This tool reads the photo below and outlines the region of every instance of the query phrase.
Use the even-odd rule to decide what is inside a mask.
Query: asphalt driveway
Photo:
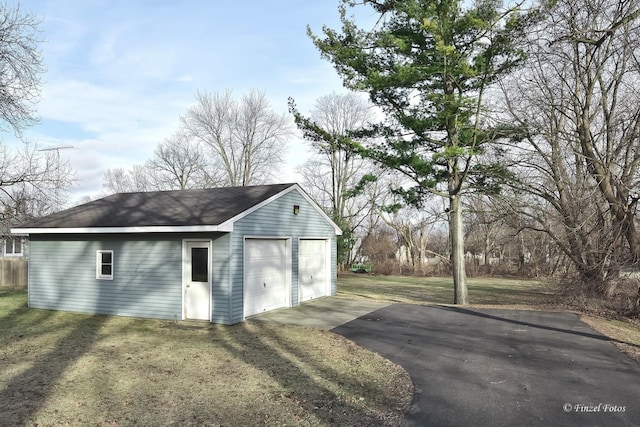
[[[640,365],[617,349],[612,342],[580,321],[575,314],[526,311],[476,309],[400,304],[393,304],[376,310],[331,330],[405,367],[413,379],[416,389],[412,406],[406,418],[406,426],[640,426]]]

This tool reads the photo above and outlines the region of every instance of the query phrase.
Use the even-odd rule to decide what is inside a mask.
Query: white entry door
[[[327,287],[327,241],[318,239],[301,239],[299,242],[299,275],[300,301],[304,301],[328,295]]]
[[[184,292],[185,316],[187,319],[210,320],[211,277],[210,272],[210,247],[209,242],[203,241],[187,241],[185,245],[184,261]]]
[[[284,239],[252,239],[245,239],[244,260],[244,305],[243,303],[245,317],[279,308],[289,306],[289,291],[288,256],[288,241]]]

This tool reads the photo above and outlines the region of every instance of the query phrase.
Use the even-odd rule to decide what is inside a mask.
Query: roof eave
[[[175,226],[140,226],[118,227],[92,227],[48,228],[13,228],[9,231],[13,234],[29,235],[34,234],[119,234],[142,233],[179,233],[202,232],[229,232],[233,231],[233,223],[225,223],[218,225]]]

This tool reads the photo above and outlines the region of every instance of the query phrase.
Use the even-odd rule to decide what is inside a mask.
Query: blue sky
[[[264,91],[276,112],[287,113],[287,97],[294,96],[301,112],[308,112],[317,98],[332,92],[345,92],[331,64],[323,59],[306,34],[307,24],[319,35],[323,24],[339,29],[338,0],[255,0],[251,1],[179,0],[22,0],[19,7],[42,19],[43,55],[47,70],[41,100],[37,107],[42,122],[25,133],[28,138],[37,142],[41,148],[71,145],[77,149],[60,151],[61,156],[68,158],[76,171],[77,184],[73,196],[94,195],[101,190],[103,172],[108,168],[127,167],[150,158],[156,145],[177,129],[179,117],[193,101],[196,90],[223,91],[230,89],[237,97],[253,88]],[[287,165],[278,179],[283,182],[297,179],[293,170],[305,157],[305,144],[295,137],[291,142]]]

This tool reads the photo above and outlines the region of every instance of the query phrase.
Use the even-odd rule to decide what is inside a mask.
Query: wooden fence
[[[0,259],[0,286],[25,287],[27,286],[28,263],[27,259],[19,258],[4,257]]]

